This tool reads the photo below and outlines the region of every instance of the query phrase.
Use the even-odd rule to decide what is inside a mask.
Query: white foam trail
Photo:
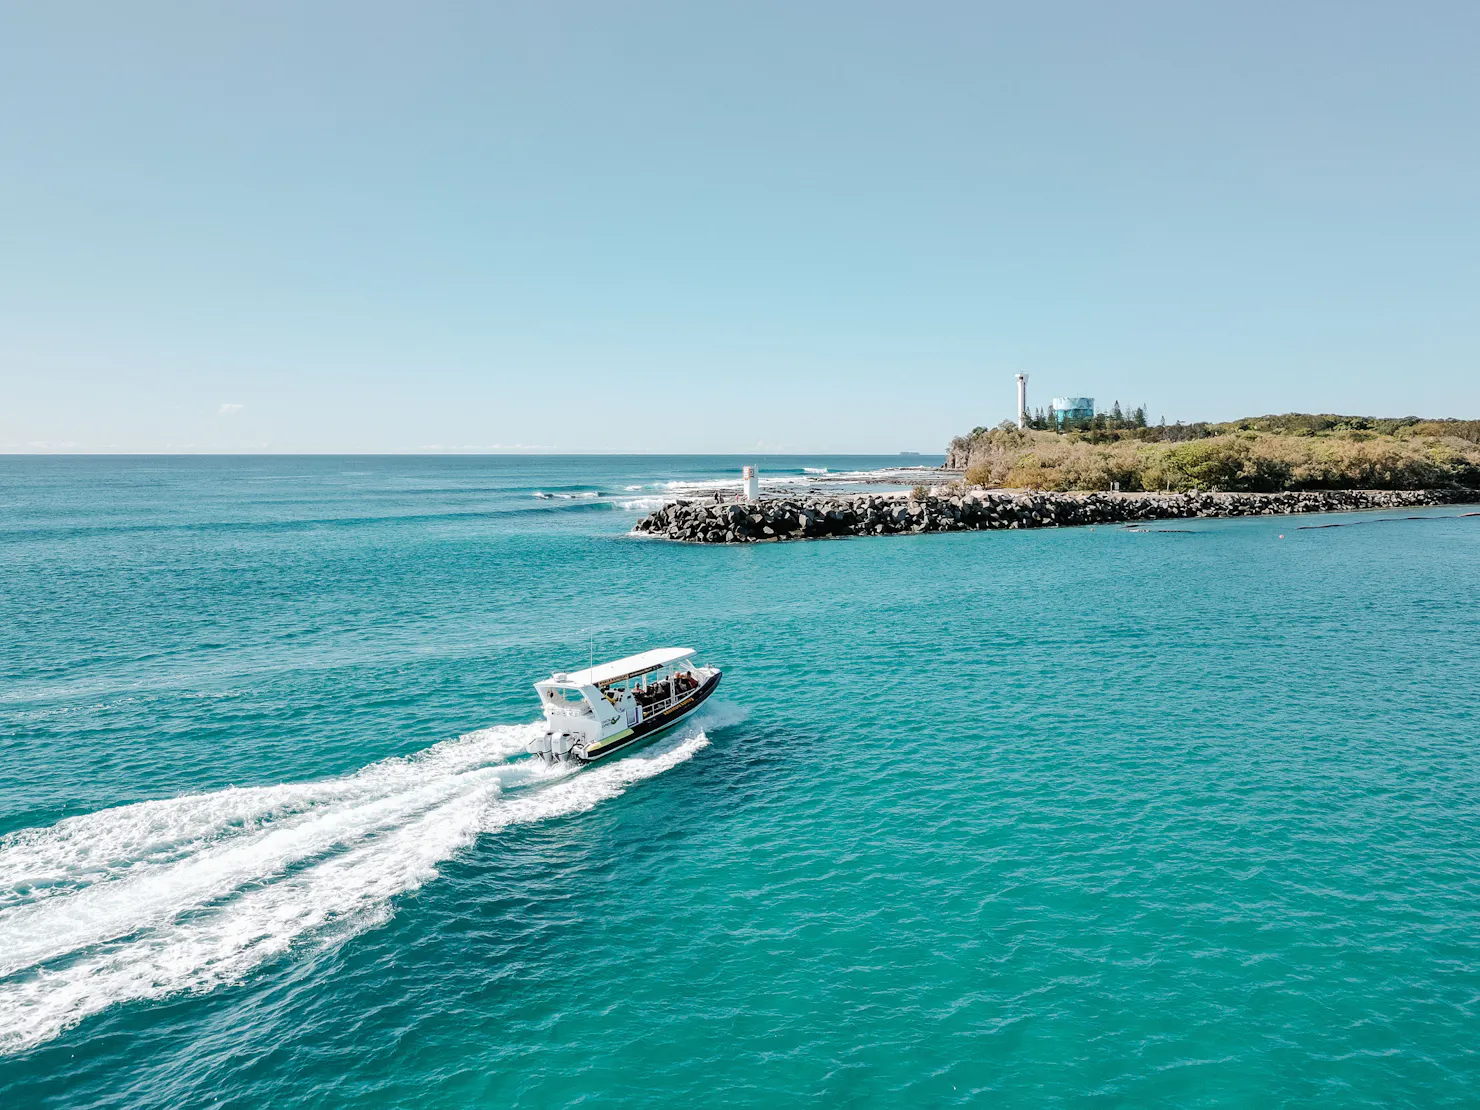
[[[0,921],[9,907],[59,894],[151,865],[165,864],[194,852],[207,843],[253,834],[321,806],[389,796],[404,782],[451,776],[492,763],[500,763],[521,752],[540,727],[533,724],[480,730],[433,746],[407,758],[392,758],[372,764],[351,775],[319,781],[222,790],[124,806],[69,818],[49,827],[21,830],[0,838]]]
[[[115,1003],[210,989],[236,980],[306,938],[331,943],[388,919],[394,898],[437,876],[437,867],[484,832],[583,811],[685,761],[708,743],[705,733],[690,731],[636,754],[578,772],[511,758],[537,726],[485,729],[404,759],[385,760],[349,776],[301,784],[226,790],[106,810],[0,838],[0,1038],[0,1054],[27,1050]],[[529,789],[505,795],[516,784]]]

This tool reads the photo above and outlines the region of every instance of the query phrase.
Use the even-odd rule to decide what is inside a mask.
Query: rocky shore
[[[679,500],[637,522],[635,533],[696,543],[741,543],[833,537],[1129,523],[1200,517],[1228,517],[1405,508],[1480,500],[1480,490],[1369,491],[1357,490],[1268,493],[1044,493],[971,490],[957,495],[931,494],[922,498],[897,494],[864,494],[834,497],[771,498],[723,503]]]

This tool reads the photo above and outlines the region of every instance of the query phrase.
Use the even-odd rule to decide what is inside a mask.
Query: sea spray
[[[310,938],[329,945],[389,919],[395,898],[436,877],[438,867],[485,832],[581,812],[687,760],[709,742],[694,726],[632,755],[578,771],[514,758],[537,725],[483,729],[406,758],[386,759],[347,776],[306,783],[224,790],[103,810],[0,839],[0,1054],[27,1050],[115,1003],[206,991],[231,982]],[[704,717],[714,727],[735,714],[723,711]]]

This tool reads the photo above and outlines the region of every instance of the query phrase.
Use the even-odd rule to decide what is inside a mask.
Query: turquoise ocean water
[[[700,549],[627,536],[643,505],[735,474],[740,458],[467,458],[0,459],[0,1107],[501,1107],[1103,1105],[1476,1105],[1480,1087],[1480,523],[1460,510],[1180,523],[1144,533],[1105,527]],[[530,682],[555,670],[675,643],[726,669],[720,693],[694,724],[637,752],[563,777],[537,772],[516,754],[537,711]],[[761,459],[771,480],[901,462],[897,459]]]

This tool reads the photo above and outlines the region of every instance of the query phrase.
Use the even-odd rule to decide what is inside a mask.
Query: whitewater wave
[[[395,898],[438,876],[437,868],[483,833],[583,811],[691,758],[709,739],[694,727],[633,755],[579,771],[516,758],[540,725],[488,728],[434,746],[412,757],[383,760],[347,776],[303,783],[228,789],[100,811],[0,837],[0,1054],[25,1051],[116,1003],[207,991],[237,980],[300,943],[333,944],[390,918]]]
[[[717,490],[740,490],[743,486],[743,480],[737,475],[733,478],[701,480],[675,480],[653,483],[651,488],[668,490],[676,494],[686,494],[711,493]],[[779,488],[807,484],[808,480],[803,475],[793,474],[781,474],[771,475],[762,473],[758,481],[762,488]]]
[[[654,482],[644,486],[627,486],[626,491],[654,490],[659,492],[615,501],[619,508],[629,511],[652,511],[685,499],[709,499],[717,493],[723,495],[739,495],[744,483],[737,477],[703,480],[693,479],[678,479]],[[774,491],[809,483],[802,475],[763,475],[760,480],[761,489]],[[826,473],[825,468],[815,473]]]
[[[616,504],[625,511],[651,512],[673,502],[674,498],[654,497],[639,497],[620,501]]]
[[[534,499],[549,500],[555,499],[562,500],[587,500],[600,498],[600,491],[580,490],[564,492],[547,492],[535,489],[531,494]]]

